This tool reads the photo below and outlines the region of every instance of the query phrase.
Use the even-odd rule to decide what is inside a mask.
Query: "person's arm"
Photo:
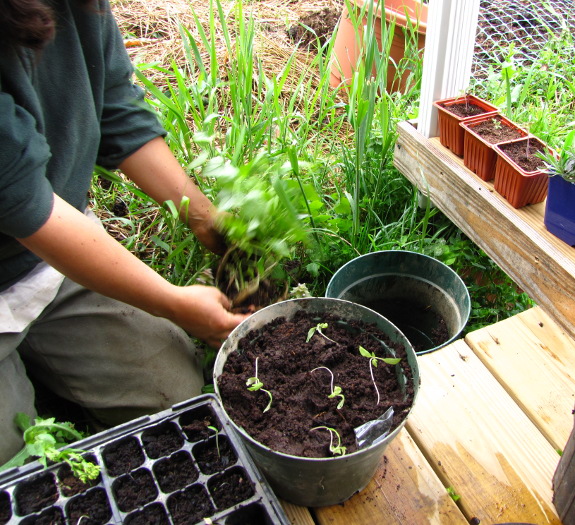
[[[173,286],[107,234],[105,230],[57,196],[54,196],[54,205],[48,221],[35,233],[25,238],[18,239],[22,244],[69,278],[92,290],[142,309],[153,315],[170,319],[188,332],[215,347],[247,316],[233,314],[227,310],[230,301],[217,288],[197,285],[185,287]]]
[[[157,137],[147,143],[123,161],[119,167],[124,174],[141,188],[145,192],[159,203],[163,203],[169,200],[173,201],[176,207],[181,210],[181,219],[187,223],[201,243],[214,253],[222,254],[225,249],[225,244],[222,236],[217,231],[214,224],[217,211],[211,202],[201,191],[194,182],[185,172],[162,137]],[[189,206],[186,214],[180,205],[183,197],[189,197]]]

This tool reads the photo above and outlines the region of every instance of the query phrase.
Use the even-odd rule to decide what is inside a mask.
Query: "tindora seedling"
[[[246,385],[250,391],[256,391],[261,390],[264,392],[266,392],[269,397],[269,403],[263,411],[265,413],[270,409],[272,402],[273,398],[271,392],[263,388],[263,383],[258,377],[258,362],[259,356],[255,361],[255,376],[251,377],[246,381]]]
[[[341,439],[339,433],[333,428],[325,426],[319,426],[311,429],[312,430],[319,430],[321,429],[329,431],[330,435],[330,443],[329,447],[330,451],[334,456],[338,455],[342,456],[346,454],[346,447],[341,445]],[[334,435],[337,439],[337,445],[334,444]]]
[[[387,358],[377,357],[374,353],[369,351],[360,345],[359,347],[359,351],[362,356],[369,358],[370,370],[372,381],[377,394],[377,406],[380,402],[380,396],[379,391],[376,384],[373,372],[373,367],[378,367],[378,361],[381,361],[387,364],[394,365],[400,362],[401,358]]]
[[[316,331],[327,340],[337,344],[336,341],[333,340],[325,335],[322,331],[328,327],[328,323],[318,323],[317,325],[311,328],[308,332],[307,336],[306,343],[310,341]]]
[[[340,400],[337,406],[338,410],[342,408],[345,402],[345,397],[342,393],[342,390],[340,386],[334,385],[334,376],[332,372],[329,368],[322,366],[323,367],[318,367],[310,371],[313,373],[317,370],[322,369],[326,370],[330,373],[331,377],[330,388],[330,393],[327,398],[335,398],[339,396]]]

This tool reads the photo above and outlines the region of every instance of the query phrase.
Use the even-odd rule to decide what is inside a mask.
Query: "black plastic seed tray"
[[[101,466],[100,477],[86,485],[74,478],[66,464],[57,464],[45,469],[37,462],[7,471],[0,476],[0,524],[106,525],[123,523],[134,525],[148,524],[279,525],[290,524],[280,504],[234,433],[214,395],[203,395],[152,416],[147,416],[92,436],[76,443],[72,447],[85,450],[87,458]]]

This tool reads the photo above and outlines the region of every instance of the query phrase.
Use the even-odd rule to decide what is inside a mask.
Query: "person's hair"
[[[56,22],[51,8],[42,0],[0,0],[0,41],[3,45],[14,46],[21,46],[37,50],[42,49],[54,36],[56,29]],[[95,0],[73,0],[78,3],[86,5],[91,4]]]

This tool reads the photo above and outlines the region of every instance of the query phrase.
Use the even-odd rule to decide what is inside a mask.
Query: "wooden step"
[[[468,523],[425,458],[418,449],[404,428],[389,445],[374,477],[366,488],[341,505],[312,509],[318,525],[373,525],[377,524],[394,525],[434,524],[443,525],[463,525]]]
[[[541,308],[536,307],[503,321],[468,334],[465,341],[549,441],[556,450],[563,450],[573,426],[572,412],[575,405],[575,343]]]
[[[552,500],[551,480],[559,459],[558,453],[464,341],[460,340],[442,349],[419,357],[422,382],[419,397],[407,424],[408,431],[443,481],[444,485],[452,488],[459,497],[458,505],[468,519],[478,518],[481,523],[518,522],[560,524]]]

